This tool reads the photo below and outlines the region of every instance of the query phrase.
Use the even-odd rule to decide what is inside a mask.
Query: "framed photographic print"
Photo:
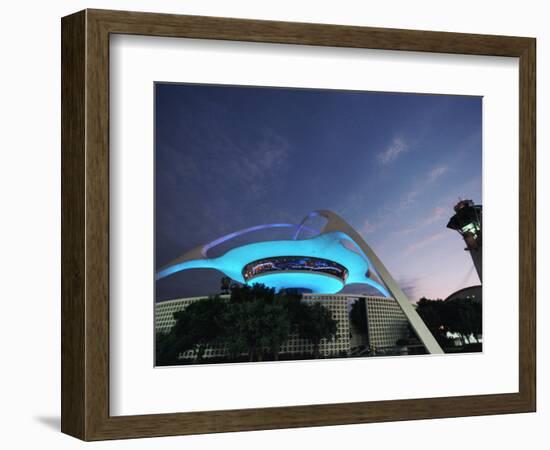
[[[93,440],[525,412],[535,411],[535,39],[527,38],[97,10],[87,10],[62,18],[62,431],[85,440]]]

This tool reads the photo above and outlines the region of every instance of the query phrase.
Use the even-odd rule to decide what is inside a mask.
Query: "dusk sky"
[[[378,255],[411,300],[416,301],[421,297],[444,298],[457,289],[479,283],[473,264],[458,233],[445,227],[460,196],[481,204],[482,144],[482,97],[223,86],[157,83],[155,91],[155,236],[157,269],[196,246],[237,230],[265,223],[299,223],[311,210],[328,209],[340,215],[360,233]],[[158,281],[156,285],[156,300],[217,293],[222,273],[206,270],[188,270]]]

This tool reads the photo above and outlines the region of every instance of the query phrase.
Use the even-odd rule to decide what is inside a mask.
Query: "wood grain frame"
[[[525,412],[535,411],[536,405],[536,259],[536,206],[535,202],[536,170],[535,76],[536,40],[532,38],[344,26],[99,10],[87,10],[62,18],[62,371],[62,431],[84,440],[97,440],[360,423]],[[519,209],[520,225],[519,288],[519,393],[280,407],[252,409],[129,416],[109,416],[109,36],[116,33],[125,34],[358,48],[519,57],[520,98],[518,108],[520,120],[519,158],[520,164]]]

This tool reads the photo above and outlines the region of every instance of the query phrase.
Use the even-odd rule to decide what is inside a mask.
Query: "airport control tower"
[[[455,215],[450,218],[447,228],[455,230],[461,234],[466,244],[465,250],[469,251],[479,278],[482,282],[482,206],[474,204],[473,200],[460,200],[454,207]]]

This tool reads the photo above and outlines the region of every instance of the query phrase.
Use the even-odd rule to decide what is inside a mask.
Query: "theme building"
[[[444,353],[399,286],[371,248],[353,228],[339,216],[331,211],[321,210],[310,213],[298,224],[270,224],[260,225],[237,231],[195,248],[158,270],[155,278],[159,280],[181,271],[200,268],[220,271],[237,283],[252,285],[261,284],[273,289],[297,289],[319,295],[337,295],[346,286],[353,284],[369,285],[390,302],[396,302],[412,328],[429,353]],[[274,240],[263,240],[234,247],[215,258],[209,254],[212,249],[231,242],[238,237],[249,237],[256,231],[275,228],[292,230],[292,236],[286,239]],[[322,218],[326,222],[319,230],[311,226],[311,220]]]

